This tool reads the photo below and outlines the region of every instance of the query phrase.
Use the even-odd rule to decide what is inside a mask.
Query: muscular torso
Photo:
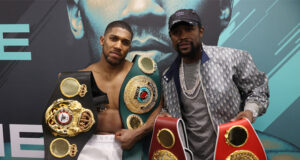
[[[100,79],[99,73],[93,73],[95,76],[96,81],[98,88],[107,94],[109,100],[109,104],[106,105],[106,110],[98,112],[98,114],[97,133],[104,134],[114,133],[122,128],[122,124],[119,109],[119,97],[120,89],[125,77],[120,77],[120,80],[115,80],[108,82]]]
[[[106,105],[106,110],[98,112],[97,120],[97,134],[112,134],[119,130],[123,128],[119,108],[119,100],[120,90],[124,80],[126,77],[132,65],[132,63],[128,62],[122,70],[122,71],[115,75],[107,76],[105,76],[110,74],[108,73],[98,72],[93,65],[92,65],[85,70],[87,70],[92,71],[97,85],[99,89],[107,94],[109,100],[109,104]]]

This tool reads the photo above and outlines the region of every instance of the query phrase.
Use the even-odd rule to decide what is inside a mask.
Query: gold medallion
[[[79,102],[75,100],[69,100],[59,99],[55,101],[48,107],[48,108],[45,113],[45,121],[52,130],[52,134],[56,136],[59,135],[59,136],[70,137],[75,136],[82,132],[86,132],[90,130],[90,129],[94,124],[95,122],[93,114],[91,110],[83,108],[80,102]]]
[[[246,128],[244,126],[240,125],[234,125],[236,126],[232,126],[230,129],[226,130],[225,136],[226,144],[230,145],[234,147],[240,147],[242,146],[247,142],[248,138],[248,132]]]
[[[126,85],[124,92],[124,101],[127,107],[131,112],[139,114],[147,113],[148,112],[154,107],[158,97],[157,88],[156,84],[155,83],[150,77],[143,75],[139,75],[130,79],[128,83]]]
[[[160,130],[159,130],[157,134],[157,139],[159,143],[160,144],[164,147],[169,149],[173,147],[175,144],[175,137],[173,133],[170,129],[164,128]]]
[[[57,158],[62,158],[68,155],[72,157],[75,157],[77,153],[77,148],[76,144],[70,144],[67,139],[61,138],[55,138],[50,144],[50,151],[53,156]]]
[[[171,152],[167,150],[159,150],[155,152],[152,157],[152,160],[177,160],[177,157]]]
[[[84,84],[80,85],[80,84],[77,79],[70,77],[63,79],[60,85],[60,89],[62,94],[66,97],[70,98],[75,96],[78,95],[81,97],[84,97],[87,92],[87,86]]]
[[[141,127],[143,125],[143,121],[142,120],[138,115],[132,114],[128,116],[127,119],[127,125],[128,129],[135,129]]]
[[[246,150],[238,150],[234,152],[229,155],[226,159],[227,160],[259,160],[259,159],[253,152]]]
[[[141,70],[146,74],[153,74],[157,69],[157,65],[154,60],[150,57],[145,56],[141,56],[138,60],[138,65]]]

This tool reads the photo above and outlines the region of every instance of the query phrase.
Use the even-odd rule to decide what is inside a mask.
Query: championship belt
[[[193,158],[193,154],[189,149],[188,144],[187,133],[186,135],[185,125],[182,119],[169,117],[162,117],[158,116],[156,119],[152,137],[149,158],[149,160],[192,160]]]
[[[122,121],[124,128],[129,129],[135,129],[141,127],[146,122],[148,118],[158,105],[160,100],[160,95],[161,91],[159,71],[155,62],[152,58],[144,56],[137,55],[133,60],[133,65],[131,69],[125,79],[123,83],[121,88],[119,100],[120,104],[120,112]],[[139,141],[134,145],[132,149],[123,151],[123,159],[148,159],[148,153],[149,149],[150,137],[146,137]]]
[[[100,106],[109,103],[106,94],[100,91],[97,87],[95,81],[91,72],[69,72],[59,74],[59,82],[47,105],[47,107],[44,113],[43,123],[45,151],[45,160],[66,159],[77,159],[86,142],[90,139],[96,128],[97,111],[96,106]]]
[[[244,118],[244,119],[219,125],[218,128],[218,135],[215,152],[215,160],[267,160],[265,152],[261,142],[258,137],[256,133],[248,119]]]

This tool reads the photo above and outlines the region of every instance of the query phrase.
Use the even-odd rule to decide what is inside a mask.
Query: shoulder
[[[98,62],[91,64],[85,68],[83,68],[77,71],[93,71],[96,67],[94,66],[96,66]]]
[[[248,52],[247,51],[233,48],[218,46],[211,46],[203,45],[203,48],[205,52],[206,50],[207,54],[236,54],[241,53],[248,54]]]
[[[247,51],[238,49],[225,47],[219,46],[209,46],[203,45],[203,48],[205,52],[209,57],[210,59],[214,59],[223,60],[221,59],[228,60],[232,60],[245,59],[243,58],[247,57],[251,58],[251,56]]]

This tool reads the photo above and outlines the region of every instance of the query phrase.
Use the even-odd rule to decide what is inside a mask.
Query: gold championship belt
[[[151,144],[150,152],[149,156],[149,160],[191,160],[193,159],[193,155],[191,151],[189,150],[188,145],[188,141],[186,135],[185,127],[184,123],[181,119],[169,117],[162,117],[158,116],[156,119],[152,137]]]
[[[53,102],[48,108],[45,113],[45,121],[48,125],[53,131],[52,134],[56,136],[71,137],[78,135],[79,133],[88,131],[92,126],[95,122],[93,114],[91,110],[83,108],[81,104],[78,101],[74,100],[65,100],[61,98]]]
[[[57,160],[61,159],[68,160],[73,160],[77,159],[81,151],[96,129],[96,122],[95,117],[97,117],[97,107],[102,107],[103,105],[108,103],[107,95],[96,87],[97,85],[93,77],[92,72],[86,71],[80,72],[66,72],[59,74],[59,81],[48,103],[44,113],[43,124],[43,129],[45,149],[45,160]]]
[[[249,120],[248,120],[244,118],[244,119],[224,124],[218,126],[218,138],[216,143],[215,156],[215,160],[267,160],[266,155],[264,150],[262,144],[259,139]]]
[[[130,79],[125,88],[124,93],[124,101],[127,107],[131,112],[135,113],[140,114],[148,112],[154,107],[158,97],[157,91],[157,87],[153,80],[147,76],[143,75],[139,75]]]

